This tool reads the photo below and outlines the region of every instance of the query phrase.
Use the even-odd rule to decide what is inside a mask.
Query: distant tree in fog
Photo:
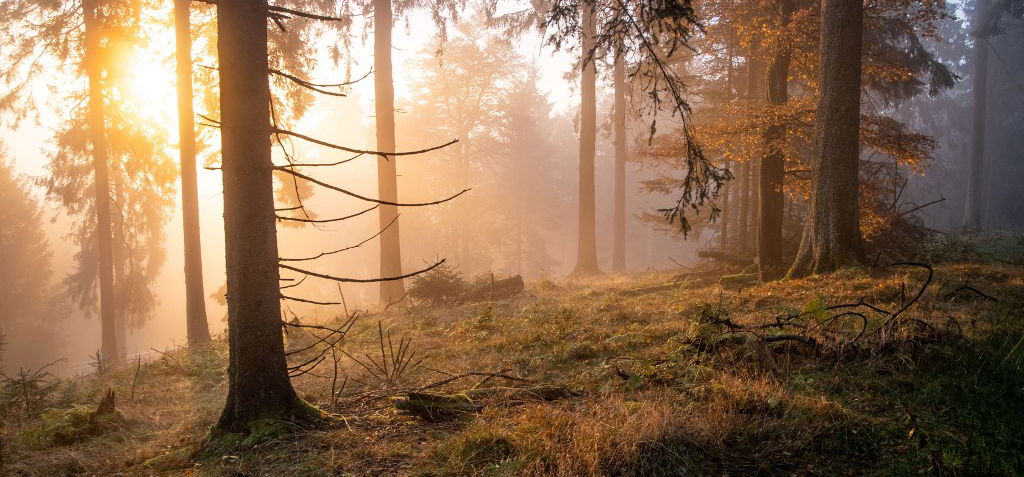
[[[185,288],[186,294],[186,334],[188,345],[194,346],[209,342],[210,338],[205,302],[199,218],[199,203],[196,172],[197,164],[193,85],[191,0],[174,0],[173,4],[176,42],[175,50],[178,116],[179,150],[182,208]]]
[[[559,236],[570,195],[569,188],[575,174],[568,159],[576,147],[568,119],[551,116],[551,104],[537,86],[538,69],[519,56],[510,41],[466,23],[459,25],[447,41],[424,49],[413,67],[422,74],[413,84],[414,102],[400,124],[411,144],[419,144],[437,137],[460,137],[460,144],[405,162],[404,170],[420,179],[416,183],[434,189],[455,186],[473,187],[468,199],[437,207],[409,212],[403,219],[418,235],[427,237],[424,252],[444,251],[467,274],[490,271],[536,275],[557,270],[559,265],[550,249],[560,247]]]
[[[51,250],[42,226],[44,219],[41,208],[31,196],[27,181],[16,175],[11,164],[0,148],[0,284],[0,301],[3,305],[3,311],[0,315],[0,337],[6,341],[6,346],[0,343],[0,353],[6,348],[6,362],[13,362],[17,365],[33,366],[59,358],[59,320],[64,316],[58,292],[52,281]]]
[[[64,281],[72,298],[87,311],[101,310],[103,356],[114,363],[126,354],[124,339],[127,328],[140,326],[153,312],[156,301],[150,286],[164,260],[162,229],[171,209],[174,186],[174,167],[165,153],[166,133],[161,124],[141,113],[131,101],[127,101],[133,54],[141,44],[141,3],[133,1],[66,1],[16,0],[2,3],[0,20],[18,34],[2,48],[3,79],[10,87],[0,106],[17,123],[29,112],[58,107],[64,122],[56,128],[55,149],[41,183],[46,189],[48,198],[57,202],[74,222],[69,237],[81,248],[75,257],[77,267]],[[32,92],[45,85],[55,93],[48,98],[37,97]],[[61,106],[47,102],[61,100]]]

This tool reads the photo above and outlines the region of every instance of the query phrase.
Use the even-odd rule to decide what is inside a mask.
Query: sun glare
[[[163,60],[172,54],[173,43],[151,41],[147,47],[138,50],[133,56],[131,63],[132,67],[126,72],[125,82],[127,99],[132,103],[133,109],[137,111],[142,120],[158,122],[168,127],[176,122],[177,115],[175,75],[173,63]],[[167,48],[157,48],[163,45]]]

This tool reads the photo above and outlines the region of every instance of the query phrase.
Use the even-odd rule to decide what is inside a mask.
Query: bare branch
[[[327,21],[346,22],[350,22],[351,18],[335,17],[315,14],[301,11],[278,6],[268,5],[268,11],[277,13],[318,20]]]
[[[315,277],[340,282],[363,283],[369,283],[398,280],[407,278],[421,274],[429,271],[444,263],[447,259],[443,259],[426,268],[413,272],[399,276],[368,279],[363,279],[340,277],[319,273],[294,267],[284,264],[279,264],[279,267],[285,269]]]
[[[342,221],[357,217],[378,208],[380,204],[378,204],[356,213],[346,216],[329,219],[307,219],[282,216],[275,216],[277,220],[286,221],[291,221],[307,223],[328,223]],[[299,206],[294,209],[300,209],[303,207]]]
[[[317,144],[322,146],[354,153],[367,154],[382,156],[397,156],[416,155],[444,148],[460,141],[458,139],[454,139],[444,144],[414,151],[388,152],[355,149],[327,142],[304,135],[293,131],[275,128],[274,133],[284,134]]]
[[[414,207],[435,205],[450,201],[472,189],[465,189],[447,198],[430,202],[416,203],[402,203],[385,201],[378,199],[369,198],[321,181],[292,170],[290,170],[286,167],[274,167],[274,169],[290,174],[326,188],[336,191],[361,200],[378,204],[405,207]]]
[[[385,227],[372,236],[354,245],[335,250],[328,252],[322,252],[316,256],[301,258],[279,258],[280,261],[305,261],[314,260],[326,256],[357,248],[379,236],[398,220],[399,214],[397,214]]]
[[[340,302],[326,302],[307,299],[289,296],[282,294],[281,299],[306,303],[318,305],[340,305]]]

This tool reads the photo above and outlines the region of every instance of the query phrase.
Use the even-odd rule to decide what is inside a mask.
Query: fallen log
[[[463,394],[473,399],[481,399],[496,400],[513,403],[536,402],[546,402],[579,396],[579,393],[562,386],[547,384],[541,384],[536,386],[520,387],[501,387],[479,388],[467,390]]]
[[[406,397],[395,399],[394,406],[401,412],[415,416],[429,422],[439,422],[459,417],[464,415],[481,411],[483,406],[476,404],[467,396],[463,394],[442,395],[433,393],[409,392]]]
[[[463,297],[463,301],[473,301],[496,300],[511,298],[525,289],[525,284],[521,275],[516,275],[508,278],[498,280],[494,280],[492,275],[491,281],[475,288],[467,293]]]
[[[394,406],[403,413],[418,417],[429,422],[439,422],[457,418],[482,411],[484,406],[476,400],[485,400],[493,403],[518,404],[529,402],[547,402],[579,396],[580,394],[562,386],[547,384],[534,385],[536,386],[475,388],[456,394],[442,394],[422,392],[409,392],[405,397],[394,399]]]
[[[750,256],[731,253],[718,250],[701,250],[697,252],[699,258],[706,258],[734,265],[750,265],[754,263],[754,257]]]

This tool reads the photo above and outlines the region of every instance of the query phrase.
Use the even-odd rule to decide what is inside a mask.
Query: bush
[[[454,266],[444,263],[428,272],[413,278],[408,291],[410,297],[416,300],[437,304],[453,301],[463,294],[468,290],[469,285],[460,273]]]

